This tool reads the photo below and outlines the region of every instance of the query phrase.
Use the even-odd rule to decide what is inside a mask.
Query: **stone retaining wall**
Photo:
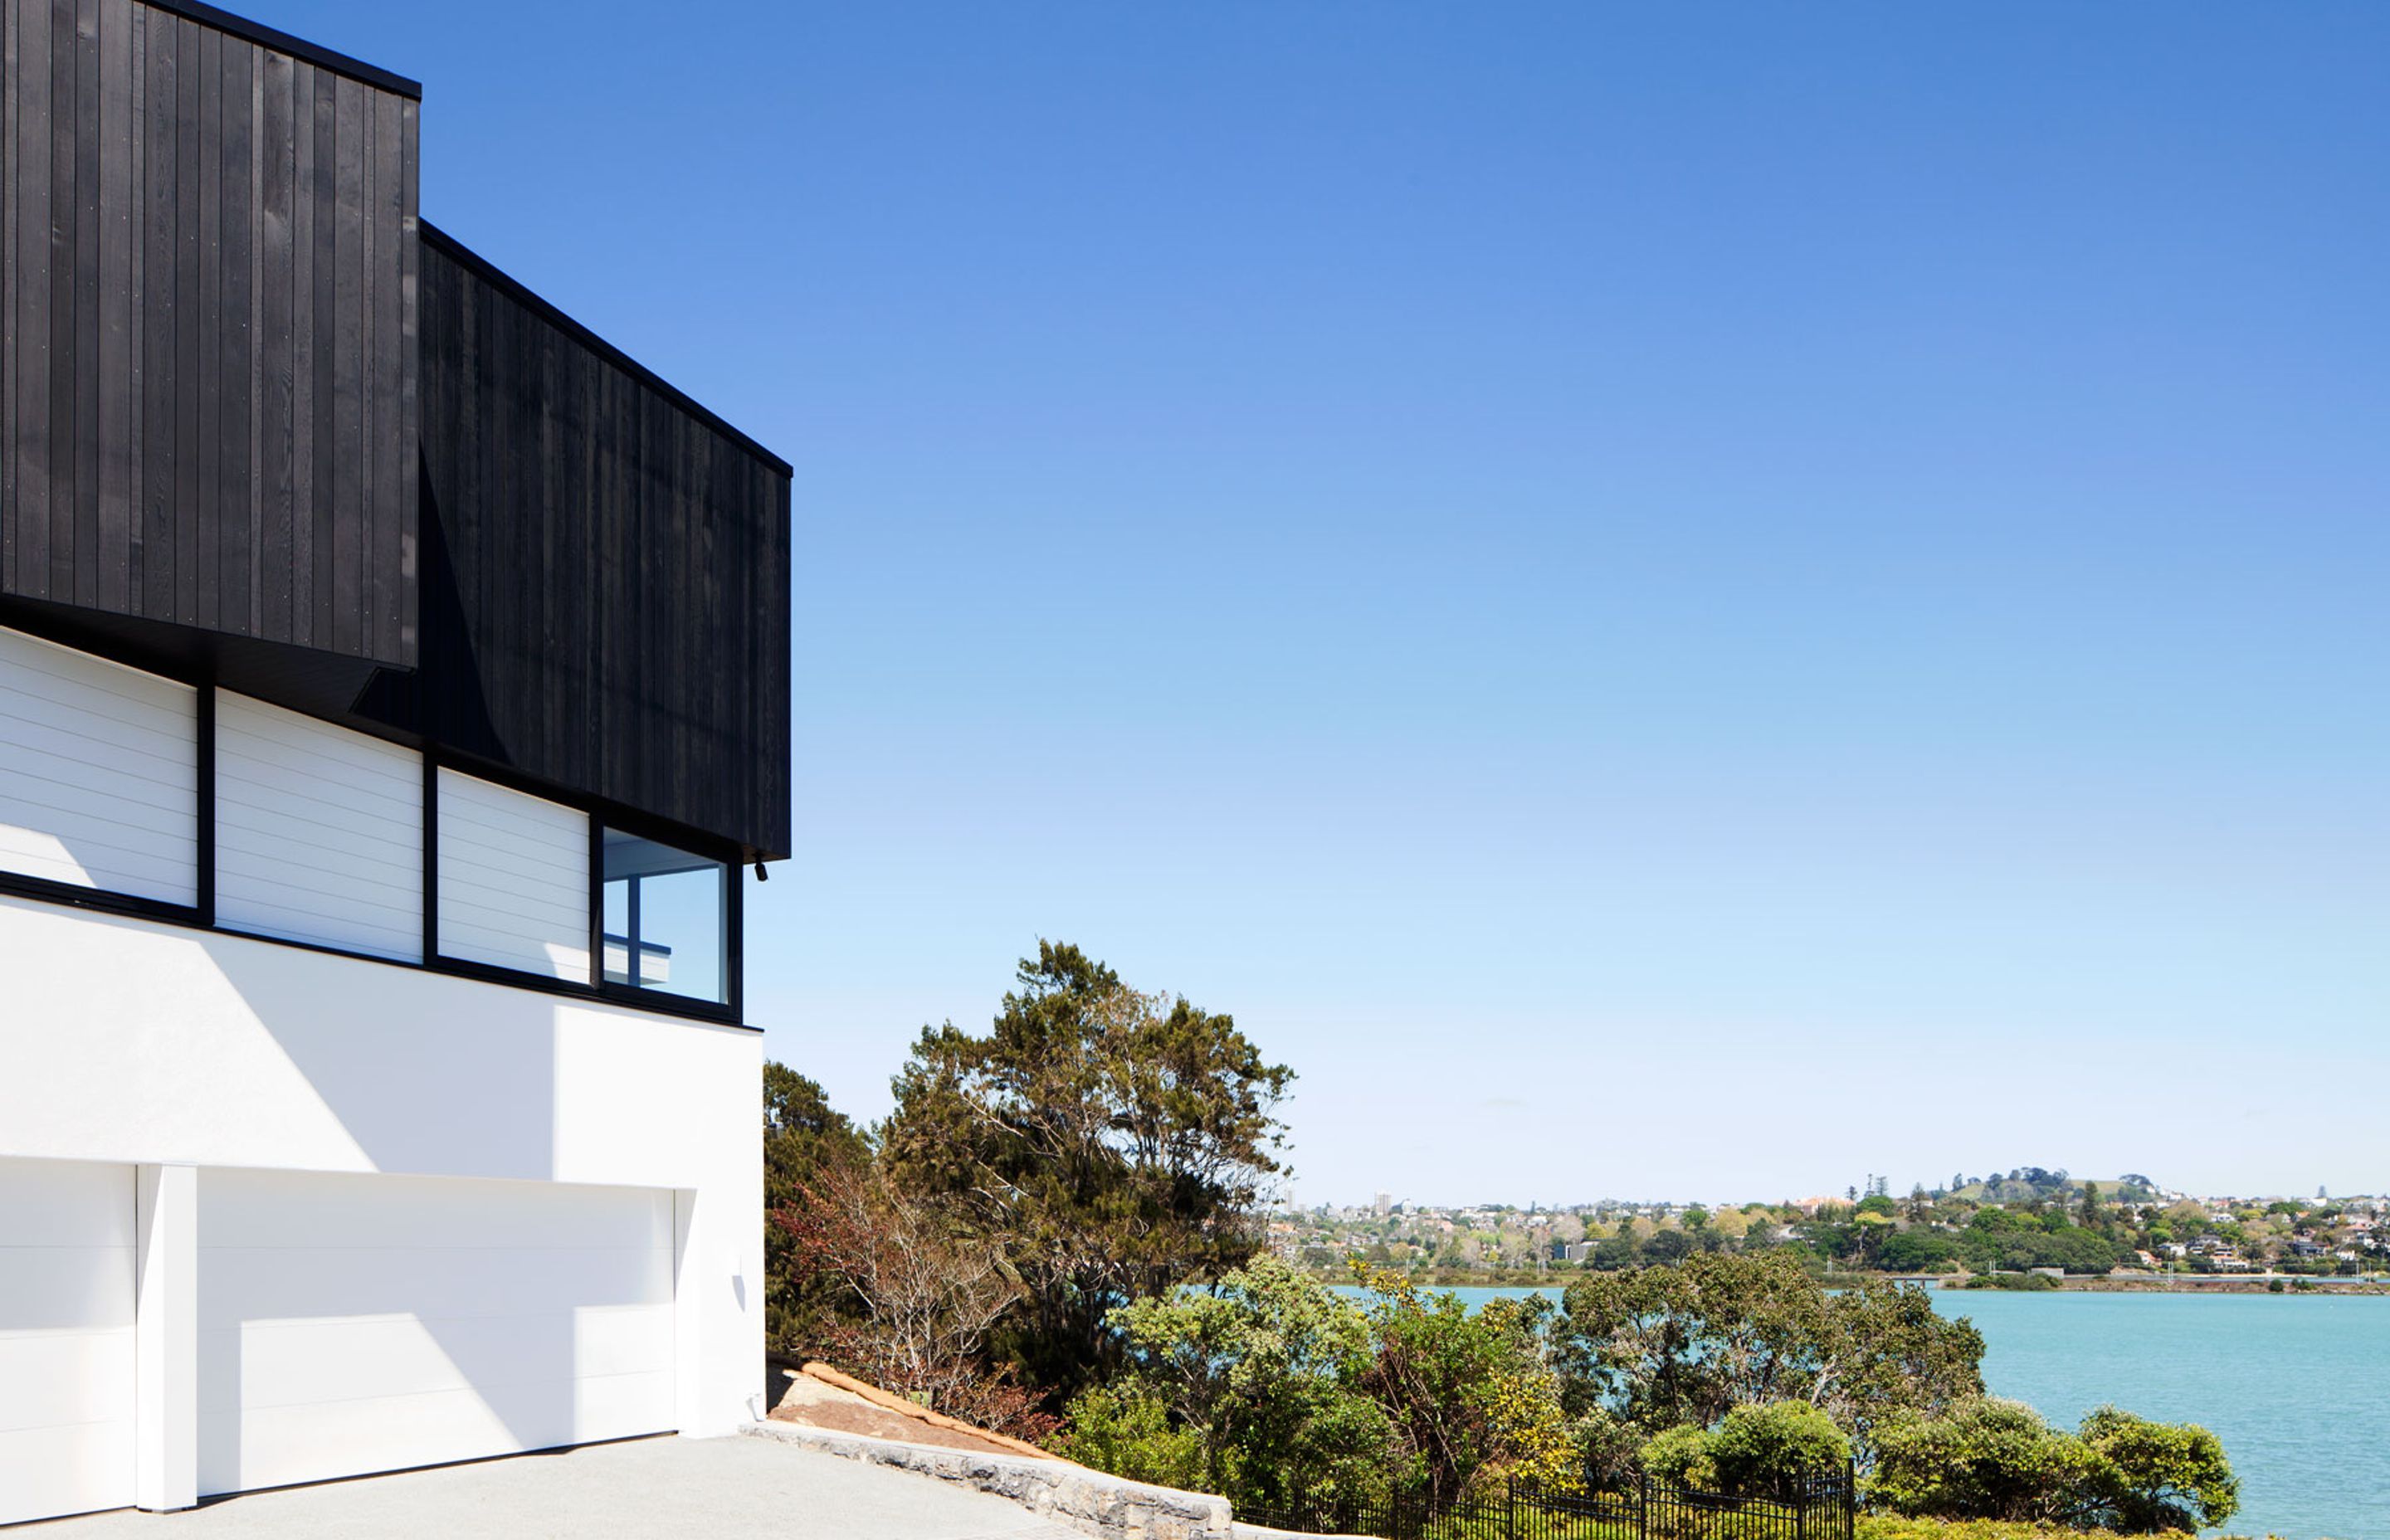
[[[1111,1540],[1248,1540],[1276,1533],[1233,1522],[1227,1499],[1127,1481],[1063,1461],[969,1452],[783,1423],[761,1422],[745,1426],[747,1434],[863,1461],[899,1468],[1005,1496],[1041,1515]]]

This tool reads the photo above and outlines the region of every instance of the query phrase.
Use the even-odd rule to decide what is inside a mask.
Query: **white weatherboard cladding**
[[[75,886],[184,905],[195,904],[198,879],[197,692],[190,687],[0,629],[0,869]]]
[[[203,1169],[199,1186],[199,1492],[204,1495],[498,1455],[675,1428],[675,1206],[672,1191],[533,1182]]]
[[[443,767],[438,773],[439,945],[446,956],[584,982],[588,982],[589,822],[585,813]]]
[[[134,1501],[135,1174],[131,1165],[0,1159],[0,1524],[125,1505]]]
[[[422,926],[422,766],[418,753],[238,695],[219,691],[216,707],[216,914],[223,926],[400,959],[420,959]]]

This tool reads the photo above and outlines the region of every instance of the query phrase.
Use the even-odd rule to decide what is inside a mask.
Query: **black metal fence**
[[[1398,1492],[1378,1499],[1296,1492],[1278,1505],[1236,1503],[1236,1517],[1242,1522],[1308,1534],[1376,1536],[1382,1540],[1853,1540],[1857,1508],[1856,1473],[1848,1466],[1789,1483],[1771,1495],[1734,1495],[1702,1492],[1644,1478],[1610,1491],[1561,1492],[1517,1482],[1442,1505]]]

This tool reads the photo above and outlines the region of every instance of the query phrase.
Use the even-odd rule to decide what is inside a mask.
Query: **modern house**
[[[124,1505],[172,1510],[215,1494],[651,1432],[724,1433],[752,1415],[763,1386],[758,1038],[741,1018],[741,891],[789,849],[789,467],[418,215],[416,84],[190,0],[0,0],[0,1522]]]

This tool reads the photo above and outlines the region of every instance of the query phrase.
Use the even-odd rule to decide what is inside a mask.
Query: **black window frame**
[[[566,793],[521,776],[444,750],[439,745],[302,712],[302,716],[418,751],[422,759],[422,956],[418,960],[365,953],[336,945],[251,932],[220,925],[215,909],[217,854],[215,800],[218,684],[201,669],[171,666],[124,648],[46,635],[37,628],[11,620],[5,628],[193,688],[196,699],[196,903],[187,905],[0,870],[0,894],[173,926],[389,967],[408,969],[757,1033],[743,1018],[744,852],[633,810]],[[581,982],[443,956],[439,951],[438,772],[443,766],[580,813],[589,825],[590,975]],[[724,1002],[718,1004],[660,991],[608,984],[603,981],[602,840],[609,827],[722,863],[725,869]]]
[[[645,1007],[661,999],[677,1002],[690,1013],[719,1012],[734,1020],[741,1015],[743,1003],[743,870],[739,854],[720,854],[656,821],[593,815],[590,824],[590,932],[593,984],[603,998]],[[604,958],[604,836],[610,828],[719,864],[723,868],[722,962],[724,998],[719,1004],[632,983],[617,983],[606,979]],[[636,958],[629,956],[627,965],[636,970]]]

